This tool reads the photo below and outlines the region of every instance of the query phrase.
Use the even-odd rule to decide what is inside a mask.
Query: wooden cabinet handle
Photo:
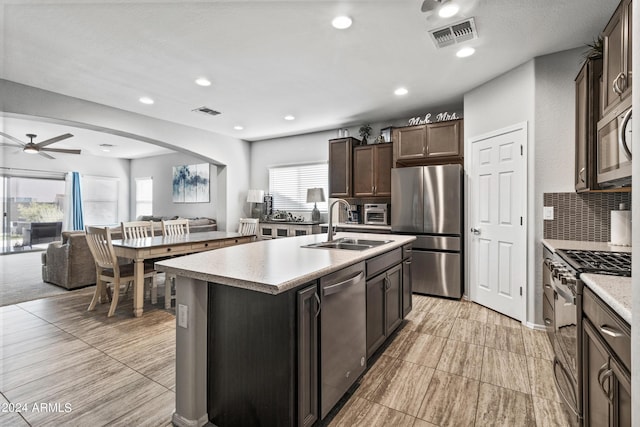
[[[607,325],[601,325],[599,329],[600,331],[601,332],[605,334],[614,338],[618,338],[623,336],[623,333],[622,333],[616,329]]]

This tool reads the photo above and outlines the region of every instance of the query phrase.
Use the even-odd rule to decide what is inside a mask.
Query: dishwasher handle
[[[359,282],[364,279],[364,272],[361,271],[354,276],[348,279],[332,285],[324,287],[322,290],[322,296],[328,296],[340,292],[345,289]]]

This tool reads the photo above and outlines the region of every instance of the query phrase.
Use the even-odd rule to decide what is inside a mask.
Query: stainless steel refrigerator
[[[463,291],[463,170],[461,165],[438,165],[391,169],[391,227],[393,233],[416,235],[417,239],[413,245],[413,256],[411,273],[413,292],[453,298],[461,298]]]

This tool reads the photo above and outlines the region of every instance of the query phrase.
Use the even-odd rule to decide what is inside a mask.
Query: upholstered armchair
[[[73,289],[86,286],[91,285],[96,283],[96,272],[94,260],[89,249],[84,231],[68,231],[62,233],[62,242],[56,242],[49,244],[48,248],[42,255],[42,275],[43,281],[50,283],[69,289]]]

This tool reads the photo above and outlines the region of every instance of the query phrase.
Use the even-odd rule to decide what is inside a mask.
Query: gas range
[[[556,253],[559,257],[566,265],[564,266],[569,272],[577,277],[582,273],[587,273],[604,274],[631,277],[631,253],[627,252],[594,251],[588,250],[557,250]]]

